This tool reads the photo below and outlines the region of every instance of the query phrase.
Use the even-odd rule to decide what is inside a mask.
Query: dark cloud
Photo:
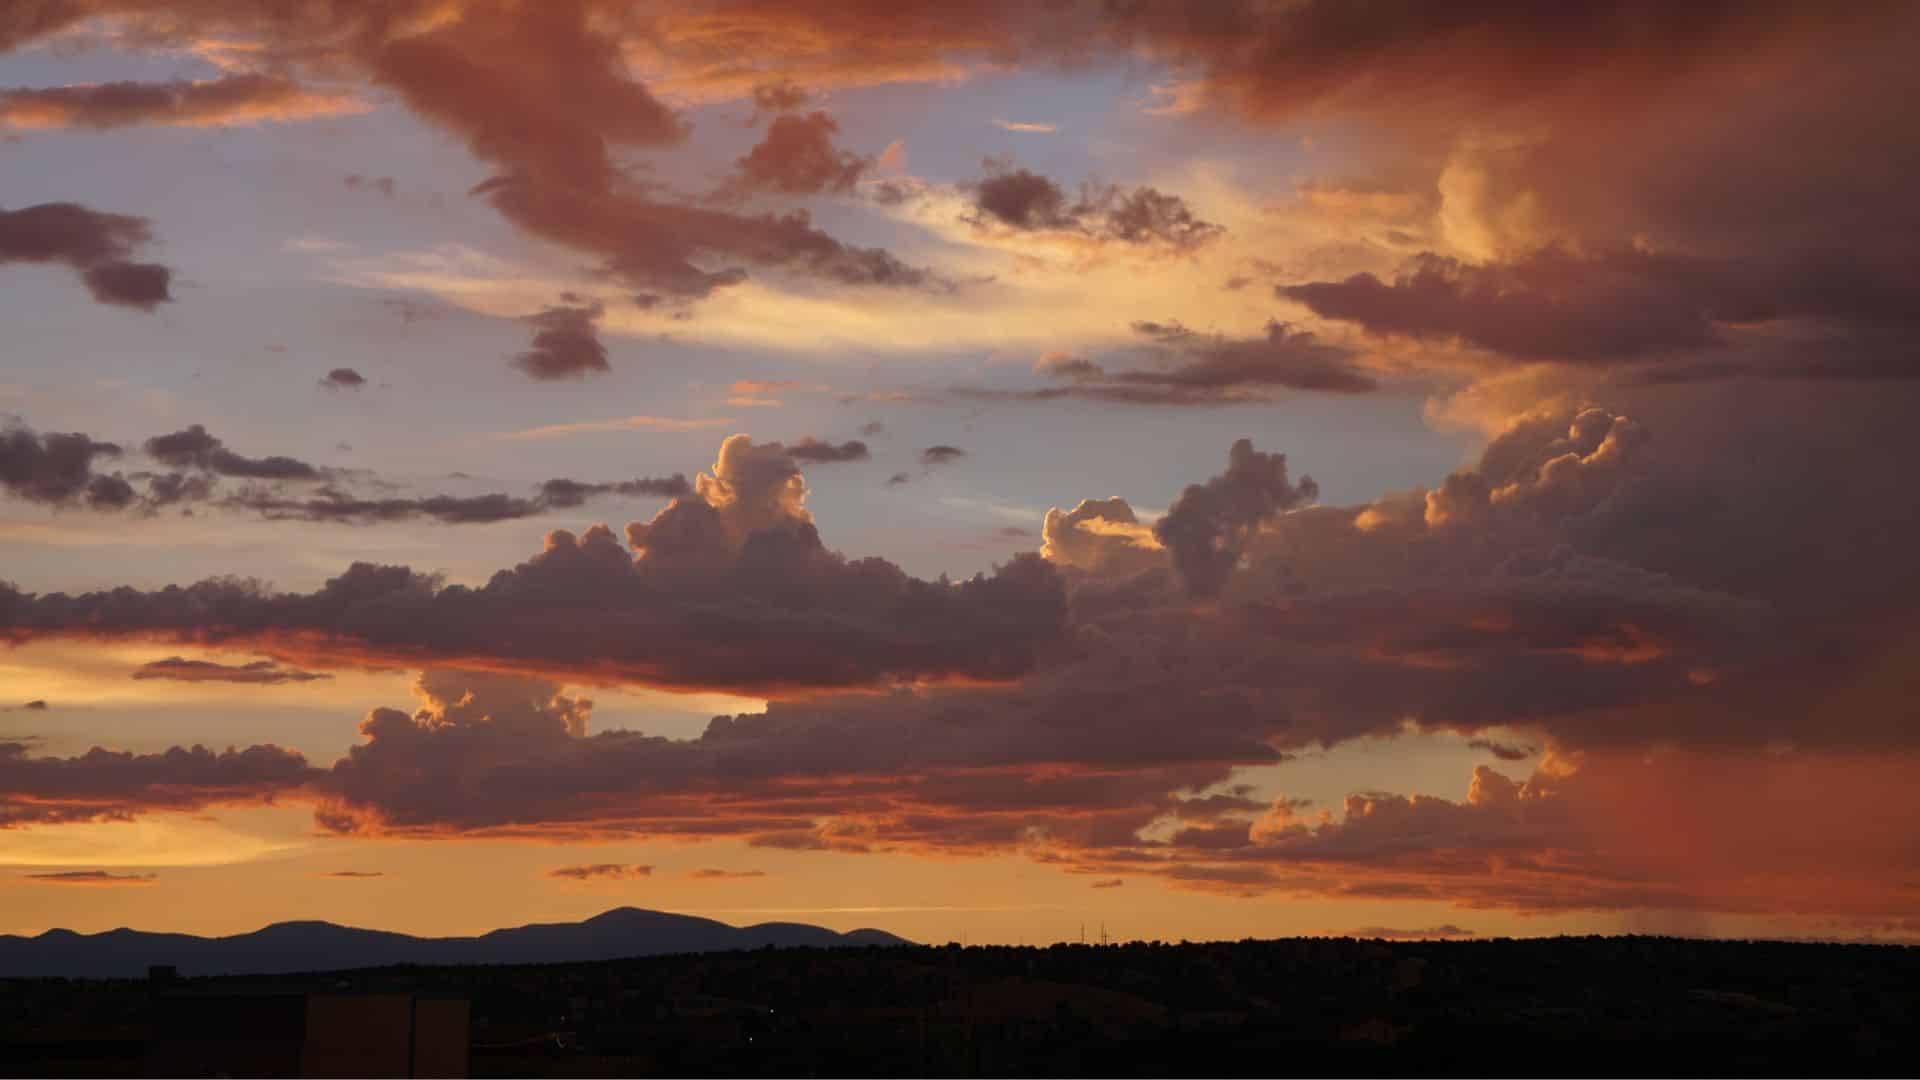
[[[313,594],[272,594],[251,583],[215,579],[185,588],[34,597],[0,588],[0,632],[13,636],[123,637],[214,644],[246,642],[267,655],[306,665],[342,663],[416,664],[433,658],[671,686],[747,688],[853,686],[896,679],[1017,678],[1062,634],[1065,600],[1058,576],[1036,556],[1019,556],[990,574],[956,583],[920,582],[881,559],[848,560],[825,549],[804,505],[805,484],[784,448],[735,437],[726,441],[712,472],[696,479],[694,496],[676,499],[650,522],[629,525],[630,554],[606,527],[549,533],[546,550],[480,588],[448,587],[404,567],[357,564]]]
[[[134,502],[134,491],[118,473],[107,474],[94,471],[95,459],[120,457],[122,450],[117,444],[96,441],[81,433],[36,433],[23,426],[12,426],[0,432],[0,486],[17,498],[54,505],[85,505],[97,509],[122,510]]]
[[[289,792],[307,780],[310,772],[302,756],[269,744],[216,753],[199,746],[139,755],[96,748],[74,758],[32,757],[23,742],[0,743],[0,828],[37,824],[126,819],[142,811],[197,810],[216,805],[260,803]]]
[[[223,441],[209,433],[203,425],[195,424],[183,430],[147,439],[143,445],[146,455],[161,463],[176,468],[192,468],[226,477],[283,482],[288,481],[319,481],[330,477],[330,471],[290,457],[282,456],[250,458],[227,449]]]
[[[1485,751],[1501,761],[1515,762],[1524,760],[1536,753],[1535,748],[1516,746],[1490,739],[1470,739],[1467,745],[1471,748]]]
[[[1785,5],[1714,5],[1681,9],[1647,0],[1626,0],[1580,9],[1514,9],[1489,0],[1447,5],[1443,11],[1405,0],[1361,13],[1335,0],[1276,7],[1234,1],[1199,11],[1147,5],[1111,13],[1102,28],[1113,40],[1148,46],[1164,62],[1198,69],[1202,100],[1257,118],[1281,119],[1315,113],[1363,114],[1375,119],[1434,123],[1445,117],[1461,122],[1504,111],[1661,100],[1721,61],[1737,61],[1795,39],[1831,44],[1833,35],[1874,23],[1894,5],[1866,4],[1824,9]]]
[[[1365,272],[1341,281],[1276,287],[1278,295],[1301,302],[1320,317],[1351,322],[1376,335],[1457,341],[1519,360],[1561,360],[1589,364],[1619,364],[1658,354],[1701,350],[1728,344],[1721,327],[1800,317],[1872,324],[1914,321],[1911,298],[1920,292],[1920,270],[1865,267],[1857,257],[1803,258],[1789,263],[1711,260],[1698,257],[1631,252],[1585,258],[1548,248],[1508,262],[1475,265],[1428,253],[1415,258],[1389,284]]]
[[[866,443],[856,440],[850,440],[836,445],[811,437],[807,437],[786,446],[787,454],[798,462],[813,464],[823,464],[866,460],[871,456]]]
[[[1097,889],[1110,889],[1123,887],[1125,883],[1124,879],[1116,878],[1111,878],[1093,882],[1091,887]]]
[[[1393,941],[1416,940],[1442,940],[1477,936],[1473,931],[1449,923],[1425,928],[1400,928],[1376,926],[1358,927],[1343,932],[1337,936],[1368,940],[1388,940]]]
[[[1752,875],[1751,867],[1787,866],[1839,884],[1812,902],[1823,912],[1900,910],[1909,898],[1885,887],[1885,866],[1904,865],[1898,829],[1843,829],[1845,820],[1904,820],[1915,786],[1902,709],[1907,651],[1861,653],[1835,610],[1874,620],[1834,575],[1863,552],[1821,563],[1799,522],[1831,539],[1876,527],[1816,511],[1827,485],[1796,485],[1789,513],[1770,478],[1796,474],[1738,442],[1709,455],[1736,470],[1717,485],[1685,465],[1715,430],[1706,417],[1654,439],[1625,415],[1592,408],[1526,418],[1492,441],[1478,463],[1442,484],[1351,507],[1315,507],[1278,457],[1235,446],[1226,473],[1181,495],[1150,547],[1124,501],[1094,500],[1048,524],[1049,556],[1066,567],[1069,633],[1014,682],[776,698],[763,713],[716,718],[696,740],[587,729],[591,704],[546,680],[440,670],[423,675],[419,711],[373,710],[353,753],[307,787],[328,830],[570,837],[730,837],[782,849],[1035,853],[1050,864],[1106,878],[1157,877],[1184,888],[1355,898],[1395,897],[1533,911],[1612,910],[1642,906],[1751,911],[1808,910],[1804,888]],[[1481,768],[1465,801],[1363,792],[1323,819],[1292,799],[1268,805],[1234,782],[1236,769],[1279,764],[1295,751],[1408,729],[1530,732],[1550,742],[1540,771],[1524,784]],[[699,497],[635,530],[642,561],[689,574],[738,542],[794,532],[804,488],[785,450],[731,439]],[[1649,484],[1688,494],[1687,511],[1723,536],[1747,536],[1748,521],[1710,510],[1701,493],[1766,509],[1780,535],[1749,538],[1780,556],[1677,551]],[[1866,472],[1883,428],[1858,430],[1848,490],[1895,493],[1900,469]],[[1073,554],[1072,537],[1138,548],[1133,563]],[[571,555],[627,559],[606,536],[553,543]],[[1779,569],[1798,560],[1821,584],[1806,592]],[[454,615],[397,615],[423,627],[473,621]],[[511,636],[544,647],[544,629],[520,625]],[[602,613],[623,608],[619,595],[599,589]],[[1906,411],[1886,406],[1887,433]],[[1187,592],[1214,586],[1205,605]]]
[[[192,682],[220,682],[254,684],[274,684],[307,682],[332,678],[328,674],[309,672],[284,666],[272,660],[259,660],[240,665],[228,665],[210,661],[193,660],[176,656],[145,663],[135,670],[131,677],[138,680],[162,680]]]
[[[92,886],[122,886],[150,884],[157,879],[157,874],[126,874],[97,870],[85,871],[67,871],[21,874],[22,879],[42,884]]]
[[[934,466],[949,464],[966,456],[966,451],[960,448],[944,444],[929,447],[923,450],[920,455],[920,460],[923,465]]]
[[[0,90],[0,124],[24,128],[90,128],[100,130],[139,125],[206,126],[274,119],[291,119],[347,111],[355,106],[348,99],[314,93],[283,77],[243,73],[206,80],[144,83],[126,81],[45,88]]]
[[[1102,377],[1107,381],[1121,385],[1179,391],[1215,392],[1264,387],[1339,393],[1365,393],[1377,388],[1377,381],[1350,366],[1351,351],[1319,341],[1314,334],[1271,320],[1260,338],[1236,339],[1199,333],[1175,324],[1135,323],[1133,329],[1180,356],[1183,362],[1166,369],[1113,372]]]
[[[1077,197],[1071,197],[1056,183],[1045,176],[989,160],[990,175],[972,184],[976,224],[993,223],[1023,231],[1054,231],[1071,233],[1097,240],[1135,246],[1157,245],[1184,252],[1201,247],[1224,233],[1224,227],[1199,219],[1183,199],[1145,186],[1128,192],[1118,187],[1083,185]]]
[[[543,482],[531,497],[496,493],[468,496],[447,495],[362,497],[329,485],[318,489],[308,497],[289,497],[270,489],[247,488],[221,501],[223,506],[257,513],[269,519],[362,524],[428,519],[447,525],[484,524],[529,518],[560,510],[576,509],[595,499],[607,497],[671,498],[689,494],[692,489],[683,475],[643,477],[623,481],[590,482],[567,478],[554,478]]]
[[[1239,338],[1194,331],[1179,323],[1134,322],[1134,331],[1147,340],[1151,366],[1117,370],[1085,358],[1050,354],[1036,365],[1036,372],[1060,383],[1027,391],[965,386],[953,389],[954,396],[981,401],[1030,401],[1085,400],[1137,405],[1205,406],[1269,402],[1273,389],[1350,394],[1366,393],[1378,389],[1378,380],[1353,365],[1354,351],[1321,341],[1315,334],[1278,321],[1270,321],[1261,337]]]
[[[572,508],[582,505],[590,498],[609,494],[627,497],[658,497],[675,498],[691,494],[693,489],[684,476],[677,473],[667,477],[645,477],[609,483],[589,483],[563,478],[552,479],[543,483],[539,489],[541,498],[547,508]]]
[[[353,368],[334,368],[320,380],[321,385],[329,389],[356,390],[367,384],[367,379]]]
[[[385,876],[384,872],[374,871],[363,871],[344,870],[330,872],[322,876],[335,879],[341,879],[360,880],[380,878]]]
[[[34,699],[26,702],[20,707],[24,710],[31,711],[46,711],[49,707],[48,703],[42,699]]]
[[[171,271],[167,267],[156,264],[109,261],[87,266],[82,273],[82,280],[97,301],[150,310],[158,304],[170,300]]]
[[[759,878],[767,876],[764,871],[754,870],[731,870],[715,868],[700,868],[689,872],[688,877],[698,880],[735,880]]]
[[[792,195],[850,192],[863,173],[872,168],[872,160],[837,148],[833,143],[840,127],[826,112],[816,111],[803,116],[781,115],[774,119],[764,139],[736,162],[737,173],[725,190],[731,193],[765,192]]]
[[[810,275],[847,286],[949,289],[951,284],[927,269],[909,266],[885,250],[846,245],[814,227],[806,210],[751,216],[708,208],[665,203],[638,196],[552,191],[517,177],[505,177],[479,189],[506,216],[524,228],[564,245],[605,255],[613,272],[632,284],[666,295],[696,298],[747,279],[739,266],[707,271],[692,261],[702,253]]]
[[[203,502],[213,498],[215,490],[215,481],[210,475],[199,473],[141,473],[134,475],[146,483],[147,490],[139,505],[142,510],[157,510],[179,505]]]
[[[1171,553],[1172,561],[1191,592],[1204,596],[1216,593],[1239,562],[1248,538],[1257,527],[1284,512],[1314,500],[1319,489],[1311,478],[1303,475],[1297,484],[1289,482],[1286,455],[1255,452],[1249,439],[1240,439],[1231,446],[1227,471],[1201,484],[1189,485],[1153,527],[1154,538]]]
[[[875,437],[884,433],[886,429],[884,423],[876,421],[871,421],[861,425],[858,430],[861,435],[868,438]]]
[[[910,482],[912,478],[910,474],[905,472],[897,472],[890,475],[886,481],[886,486],[899,486]]]
[[[1024,169],[1015,169],[997,173],[977,183],[974,193],[975,207],[982,213],[1001,223],[1025,230],[1075,227],[1080,223],[1063,189],[1049,178]]]
[[[377,708],[362,723],[364,741],[336,764],[321,787],[320,822],[331,830],[404,833],[458,832],[587,837],[737,837],[767,847],[852,849],[903,845],[986,850],[1053,827],[1086,839],[1108,829],[1117,841],[1184,800],[1165,797],[1166,786],[1187,787],[1221,774],[1213,765],[1152,764],[1156,750],[1184,745],[1175,760],[1191,764],[1235,742],[1169,738],[1122,704],[1141,687],[1077,685],[1069,696],[1007,688],[962,688],[933,698],[920,691],[773,704],[766,714],[716,718],[698,739],[673,740],[623,730],[587,734],[588,703],[566,696],[552,682],[429,671],[418,688],[426,702],[416,714]],[[1225,716],[1213,703],[1201,703],[1190,716],[1194,731],[1207,732]]]
[[[95,211],[75,203],[44,203],[12,211],[0,209],[0,264],[15,262],[60,262],[78,272],[94,297],[102,302],[151,310],[156,304],[170,300],[170,271],[162,265],[130,262],[129,256],[152,240],[148,224],[144,218]]]
[[[495,493],[473,496],[434,495],[426,496],[359,497],[329,486],[304,497],[287,496],[268,489],[248,488],[221,501],[227,507],[256,513],[267,519],[360,524],[401,521],[424,518],[451,525],[481,524],[533,517],[548,511],[550,504],[542,499]]]
[[[603,313],[603,307],[597,303],[589,305],[551,307],[525,319],[536,328],[530,349],[514,358],[511,364],[535,380],[546,381],[580,378],[609,371],[606,349],[598,337],[596,323]]]
[[[650,877],[653,869],[652,865],[636,864],[619,864],[603,863],[562,866],[551,869],[544,875],[550,878],[579,881],[608,880],[631,880]]]

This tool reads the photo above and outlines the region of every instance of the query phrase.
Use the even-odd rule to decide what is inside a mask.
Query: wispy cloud
[[[558,867],[547,871],[546,876],[550,878],[580,881],[607,880],[631,880],[652,876],[652,865],[628,864],[588,864]]]
[[[25,879],[44,884],[88,886],[126,886],[151,884],[158,876],[154,874],[118,874],[98,870],[37,873],[22,875]]]
[[[1057,124],[1042,122],[1028,122],[1012,121],[997,117],[994,122],[995,126],[1005,131],[1025,133],[1053,133],[1057,131]]]

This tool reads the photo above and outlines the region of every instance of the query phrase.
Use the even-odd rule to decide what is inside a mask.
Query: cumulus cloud
[[[240,665],[230,665],[175,656],[145,663],[135,670],[131,677],[137,680],[162,680],[192,682],[221,682],[265,685],[308,682],[332,678],[328,674],[310,672],[288,667],[271,660],[259,660]]]
[[[1102,560],[1151,552],[1123,500],[1095,500],[1049,521],[1047,556],[1071,571],[1065,639],[1004,685],[911,685],[883,693],[776,695],[763,713],[716,718],[697,739],[590,730],[591,704],[551,680],[435,669],[421,679],[419,710],[374,709],[352,754],[301,788],[331,831],[614,837],[730,837],[785,850],[1022,852],[1103,878],[1155,877],[1189,889],[1460,902],[1530,911],[1613,910],[1645,906],[1748,911],[1807,910],[1804,891],[1768,869],[1758,834],[1810,811],[1802,792],[1848,792],[1785,834],[1791,870],[1845,883],[1814,906],[1855,918],[1909,903],[1883,872],[1906,856],[1875,840],[1835,842],[1840,822],[1896,806],[1913,790],[1911,756],[1862,750],[1859,740],[1902,739],[1881,691],[1865,686],[1827,715],[1795,714],[1803,701],[1833,694],[1829,650],[1850,648],[1844,636],[1785,651],[1767,606],[1622,561],[1639,537],[1664,537],[1662,518],[1636,510],[1683,430],[1656,442],[1623,414],[1592,408],[1522,418],[1449,484],[1346,507],[1317,506],[1280,457],[1237,444],[1222,475],[1187,489],[1150,535],[1168,551],[1104,573]],[[1234,779],[1240,769],[1283,765],[1295,751],[1408,728],[1540,734],[1550,748],[1531,779],[1477,769],[1465,800],[1360,792],[1324,815],[1294,800],[1268,801]],[[639,562],[719,581],[740,569],[712,555],[798,539],[813,527],[791,457],[744,439],[730,442],[692,496],[641,528]],[[556,559],[631,563],[606,531],[552,543]],[[474,623],[460,612],[441,620],[387,602],[384,616],[433,627]],[[487,590],[544,586],[524,567]],[[621,611],[621,593],[595,589],[600,613]],[[1791,700],[1777,686],[1811,678],[1807,693]],[[516,627],[515,639],[544,645],[549,635]],[[142,598],[120,594],[118,619]],[[5,606],[9,628],[33,624]],[[807,574],[769,576],[784,589]],[[1680,749],[1648,757],[1654,741]]]
[[[511,365],[539,382],[580,378],[609,371],[606,348],[598,338],[596,323],[604,311],[602,305],[596,304],[550,307],[526,319],[535,329],[530,349],[513,358]]]
[[[550,671],[692,689],[854,686],[896,679],[1009,679],[1022,674],[1063,631],[1064,589],[1052,568],[1036,556],[1018,556],[992,573],[955,583],[920,582],[880,558],[849,560],[825,549],[805,507],[806,484],[785,448],[735,435],[724,443],[712,471],[696,478],[694,495],[677,498],[649,522],[629,525],[630,554],[605,526],[549,533],[545,550],[479,588],[447,586],[404,567],[357,564],[313,594],[273,594],[248,581],[211,580],[181,589],[36,596],[0,588],[0,631],[12,636],[116,637],[249,646],[272,657],[307,665],[467,661],[523,671]]]
[[[83,505],[98,509],[118,510],[133,504],[135,496],[132,487],[119,473],[104,473],[94,470],[95,460],[119,458],[123,452],[117,444],[97,441],[82,433],[38,433],[17,424],[0,431],[0,486],[15,497],[53,505]]]
[[[1386,4],[1357,32],[1347,5],[985,5],[968,21],[923,0],[676,12],[628,25],[573,5],[451,6],[401,2],[377,13],[200,3],[152,32],[257,34],[269,52],[367,72],[501,171],[477,192],[532,234],[566,245],[648,296],[696,297],[767,269],[849,284],[938,284],[884,251],[848,247],[800,215],[747,215],[677,201],[618,156],[672,145],[685,125],[628,71],[658,71],[676,101],[794,80],[822,87],[950,77],[968,64],[1137,53],[1183,73],[1176,104],[1260,121],[1369,120],[1368,139],[1419,174],[1382,250],[1433,252],[1395,274],[1289,273],[1283,298],[1419,358],[1454,346],[1525,364],[1541,393],[1517,404],[1492,380],[1434,410],[1503,429],[1471,468],[1358,506],[1325,506],[1254,450],[1148,530],[1118,498],[1049,516],[1045,566],[949,587],[823,553],[791,449],[739,444],[677,504],[635,530],[638,560],[605,531],[556,535],[547,553],[477,589],[454,591],[406,570],[355,570],[313,597],[217,587],[50,598],[0,591],[7,634],[98,633],[277,640],[365,654],[630,678],[638,660],[588,635],[634,642],[665,669],[796,694],[683,741],[584,729],[584,705],[555,684],[515,693],[435,681],[421,713],[375,713],[355,765],[326,775],[328,826],[724,836],[790,849],[1020,851],[1109,880],[1155,877],[1191,887],[1569,911],[1645,907],[1857,915],[1910,911],[1914,561],[1910,439],[1914,135],[1868,104],[1913,98],[1912,12],[1901,5],[1542,8]],[[1045,367],[1035,398],[1210,404],[1266,400],[1277,388],[1364,391],[1375,376],[1295,326],[1232,340],[1163,322],[1141,328],[1146,364],[1106,355]],[[1362,792],[1322,817],[1236,789],[1236,772],[1406,725],[1540,742],[1549,762],[1525,780],[1482,769],[1464,799]],[[974,189],[979,226],[1033,244],[1177,253],[1197,211],[1160,192],[1077,193],[1010,166]],[[116,1],[0,19],[0,47],[124,6]],[[1752,374],[1880,376],[1877,385],[1761,386]],[[154,269],[93,274],[106,294],[155,295]],[[88,269],[129,253],[24,255],[16,237],[3,255]],[[999,625],[1049,627],[990,657]]]
[[[0,263],[63,263],[77,273],[97,301],[151,311],[157,304],[170,300],[171,271],[162,265],[129,261],[132,255],[151,241],[151,231],[145,218],[101,212],[73,203],[43,203],[10,211],[0,208]]]
[[[366,107],[350,97],[315,93],[287,79],[271,75],[242,73],[207,80],[148,83],[126,81],[45,88],[0,90],[0,125],[29,129],[52,128],[88,128],[100,130],[139,125],[200,127],[292,120],[362,111]]]
[[[1128,575],[1168,565],[1165,550],[1149,526],[1139,522],[1127,500],[1117,496],[1106,499],[1084,499],[1072,510],[1049,509],[1043,521],[1041,555],[1053,563],[1097,575]]]
[[[189,749],[177,747],[155,754],[134,754],[95,748],[82,755],[67,758],[30,756],[26,743],[0,742],[0,828],[37,824],[127,819],[141,812],[199,810],[210,806],[263,803],[295,789],[309,778],[310,771],[302,755],[269,744],[215,752],[197,745]]]
[[[1297,484],[1290,482],[1285,455],[1255,452],[1249,439],[1240,439],[1231,446],[1227,471],[1201,484],[1188,485],[1153,529],[1154,538],[1166,549],[1189,590],[1203,596],[1215,594],[1239,562],[1246,540],[1253,530],[1276,515],[1316,499],[1319,489],[1311,478],[1303,475]]]

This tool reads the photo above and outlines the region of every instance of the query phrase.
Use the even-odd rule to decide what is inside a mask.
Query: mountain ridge
[[[698,916],[623,906],[574,922],[531,923],[468,936],[424,937],[315,920],[292,920],[233,935],[214,936],[138,931],[124,926],[88,935],[57,927],[35,935],[0,935],[0,977],[131,978],[145,976],[150,965],[172,965],[183,975],[266,975],[412,964],[463,965],[592,961],[625,957],[783,947],[858,947],[912,943],[885,931],[868,928],[840,932],[810,924],[774,922],[737,926]]]

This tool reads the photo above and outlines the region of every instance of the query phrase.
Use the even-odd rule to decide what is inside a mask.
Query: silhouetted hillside
[[[184,975],[269,974],[361,968],[402,963],[432,965],[558,963],[665,954],[799,946],[828,947],[906,944],[905,940],[880,930],[864,929],[844,933],[799,923],[766,923],[740,928],[710,919],[627,907],[615,909],[578,923],[534,924],[495,931],[475,937],[426,938],[311,921],[277,923],[251,933],[213,938],[120,929],[89,935],[56,929],[34,937],[0,936],[0,977],[36,976],[126,978],[145,975],[150,965],[173,965]]]
[[[1920,1056],[1920,949],[1884,946],[1726,942],[1644,938],[1566,938],[1530,940],[1403,942],[1317,939],[1176,945],[778,949],[648,957],[598,963],[444,968],[397,967],[320,975],[133,981],[0,979],[0,1075],[137,1075],[156,1040],[198,1014],[230,1029],[237,1001],[291,995],[404,995],[469,1002],[474,1076],[1037,1075],[1909,1075]]]

